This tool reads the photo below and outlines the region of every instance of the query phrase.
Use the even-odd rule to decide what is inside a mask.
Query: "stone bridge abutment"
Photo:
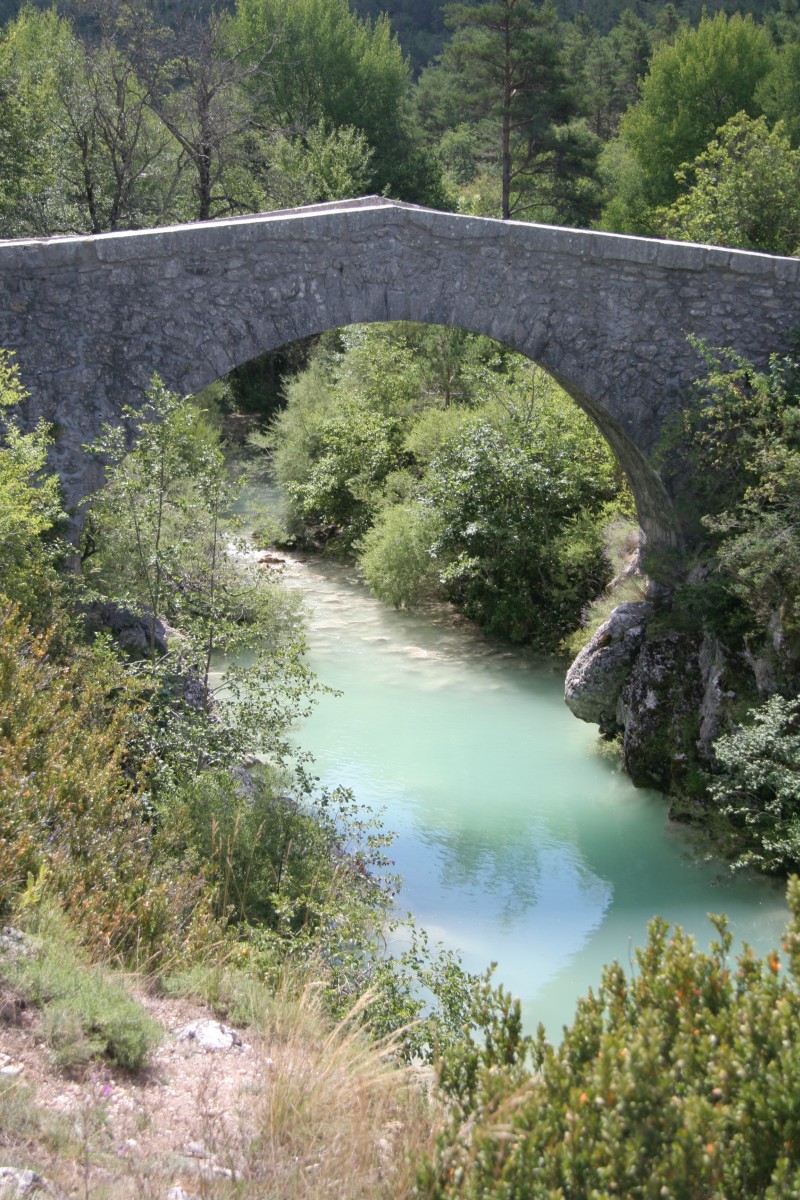
[[[252,357],[296,339],[357,322],[405,320],[454,326],[493,337],[534,360],[553,375],[595,422],[613,449],[632,484],[643,528],[650,544],[675,545],[681,538],[669,495],[652,465],[653,450],[669,417],[680,407],[703,365],[686,335],[733,348],[758,364],[789,346],[793,330],[800,328],[800,261],[746,252],[442,213],[375,198],[275,213],[131,233],[0,242],[0,345],[16,352],[29,399],[23,418],[28,426],[42,415],[56,426],[55,465],[62,477],[68,503],[75,505],[92,485],[93,465],[80,449],[127,404],[136,407],[154,370],[174,391],[196,391]]]

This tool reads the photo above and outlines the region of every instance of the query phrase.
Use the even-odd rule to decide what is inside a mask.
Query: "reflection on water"
[[[437,938],[460,951],[472,971],[497,961],[497,978],[522,998],[528,1022],[543,1021],[552,1036],[571,1018],[576,998],[598,982],[601,965],[615,958],[627,963],[655,913],[686,927],[706,946],[713,935],[705,914],[726,911],[736,936],[763,952],[778,943],[786,915],[781,884],[729,874],[721,863],[697,861],[690,833],[667,822],[665,803],[658,795],[636,789],[595,748],[595,730],[573,718],[564,705],[562,675],[439,618],[396,613],[371,599],[351,568],[315,560],[310,563],[290,562],[283,572],[286,583],[305,592],[309,612],[311,664],[324,682],[342,694],[325,697],[301,731],[301,741],[314,755],[324,784],[351,786],[359,800],[383,812],[383,823],[398,834],[391,852],[404,882],[401,903]]]

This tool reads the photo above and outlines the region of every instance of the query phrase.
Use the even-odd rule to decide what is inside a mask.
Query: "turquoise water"
[[[598,982],[602,964],[616,958],[627,964],[655,913],[684,926],[705,945],[714,935],[705,914],[727,912],[737,945],[744,939],[762,953],[778,943],[787,916],[782,885],[731,873],[719,862],[700,862],[691,833],[669,822],[663,797],[634,787],[598,749],[595,729],[574,719],[563,704],[561,673],[504,648],[488,646],[481,637],[440,617],[398,613],[371,599],[353,570],[328,561],[288,562],[283,577],[306,596],[310,631],[310,661],[322,681],[342,694],[325,697],[298,734],[302,745],[313,752],[324,784],[350,786],[361,801],[382,812],[384,825],[398,834],[390,852],[405,883],[399,902],[444,945],[461,951],[466,967],[477,971],[496,961],[496,977],[521,998],[529,1026],[541,1020],[553,1037],[572,1016],[577,998]]]

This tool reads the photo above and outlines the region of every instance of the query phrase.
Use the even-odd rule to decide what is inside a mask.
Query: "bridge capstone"
[[[53,457],[72,505],[96,485],[97,468],[80,447],[95,438],[104,421],[117,421],[123,404],[137,406],[154,370],[172,390],[194,392],[255,356],[293,340],[356,322],[405,320],[454,326],[491,336],[528,356],[553,375],[597,424],[632,482],[643,529],[651,543],[674,545],[681,539],[670,495],[652,465],[652,453],[670,415],[680,407],[703,366],[687,335],[730,347],[763,366],[770,352],[786,350],[800,322],[800,261],[748,252],[436,212],[377,197],[274,213],[137,232],[0,242],[0,345],[15,351],[29,396],[22,419],[29,427],[41,416],[54,424],[57,439]]]

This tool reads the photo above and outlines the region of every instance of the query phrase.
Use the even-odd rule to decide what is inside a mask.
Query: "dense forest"
[[[373,594],[396,607],[448,603],[493,636],[560,656],[577,653],[622,601],[647,612],[645,643],[655,667],[672,656],[665,717],[634,756],[625,728],[608,726],[635,778],[671,793],[674,813],[699,823],[732,863],[783,875],[800,868],[800,359],[783,355],[761,371],[721,347],[699,347],[707,366],[659,452],[659,470],[700,480],[685,517],[689,549],[669,595],[647,602],[648,578],[662,568],[640,553],[634,504],[620,468],[588,419],[535,364],[468,332],[403,324],[335,330],[243,366],[199,397],[176,397],[155,377],[141,408],[90,448],[105,465],[106,485],[88,500],[78,546],[46,458],[55,429],[19,427],[20,364],[0,358],[0,917],[79,946],[74,953],[144,971],[154,986],[179,976],[201,991],[299,995],[313,983],[331,1020],[344,1017],[403,1060],[436,1062],[428,1124],[439,1132],[417,1156],[410,1196],[513,1197],[537,1195],[790,1196],[800,1187],[796,1027],[800,896],[781,960],[745,957],[732,969],[725,923],[709,956],[656,922],[632,978],[611,966],[557,1049],[522,1033],[518,1005],[417,935],[400,960],[381,954],[393,920],[393,879],[373,874],[386,842],[350,794],[321,792],[291,733],[319,689],[304,662],[302,620],[293,602],[255,566],[231,519],[238,470],[224,435],[231,412],[247,412],[258,428],[244,453],[249,469],[274,471],[289,500],[284,527],[263,536],[356,560]],[[380,5],[367,0],[237,0],[229,5],[76,0],[59,6],[0,4],[0,235],[7,238],[145,228],[374,193],[469,214],[677,238],[793,256],[800,250],[800,16],[795,5],[498,1]],[[77,1012],[59,1054],[138,1068],[146,1053],[103,1036],[101,1019]],[[242,655],[220,695],[211,668],[218,651]],[[718,703],[711,722],[702,688],[703,662],[712,664]],[[370,1194],[399,1194],[387,1165]],[[24,992],[27,967],[0,966]]]

